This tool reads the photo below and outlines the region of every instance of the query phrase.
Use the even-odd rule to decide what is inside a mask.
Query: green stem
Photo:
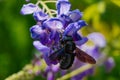
[[[44,1],[44,3],[56,3],[58,1],[54,0],[52,1]]]
[[[49,10],[53,13],[57,13],[56,10],[51,9]]]
[[[67,74],[62,77],[61,77],[55,80],[64,80],[68,79],[72,77],[85,71],[86,70],[90,69],[91,67],[92,69],[92,65],[88,64],[87,64],[83,66]]]
[[[46,3],[42,1],[38,1],[36,5],[40,4],[46,9],[46,13],[48,13],[50,17],[54,17],[53,16],[50,10],[46,4],[44,4]]]

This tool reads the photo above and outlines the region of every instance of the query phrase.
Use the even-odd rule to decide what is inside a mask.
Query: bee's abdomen
[[[73,54],[65,53],[65,54],[60,61],[60,68],[63,69],[67,69],[71,67],[73,63],[74,59],[74,55],[75,56],[73,52]]]

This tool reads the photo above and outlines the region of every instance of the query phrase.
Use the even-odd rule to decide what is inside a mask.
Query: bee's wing
[[[78,48],[77,47],[75,51],[76,55],[76,56],[80,61],[85,62],[92,64],[95,64],[96,62],[96,60],[85,52],[81,50]]]

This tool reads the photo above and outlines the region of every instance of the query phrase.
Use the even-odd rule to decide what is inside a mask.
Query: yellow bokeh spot
[[[120,0],[111,0],[111,2],[118,6],[119,8],[120,6]]]

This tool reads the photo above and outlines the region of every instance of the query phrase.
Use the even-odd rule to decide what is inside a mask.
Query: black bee
[[[85,62],[92,64],[95,64],[96,63],[95,59],[83,51],[76,47],[75,42],[74,44],[73,40],[71,36],[66,36],[64,37],[60,40],[60,42],[61,48],[53,53],[50,57],[52,59],[56,59],[56,57],[58,61],[59,59],[60,64],[60,68],[65,70],[66,69],[70,68],[72,66],[74,59],[75,55],[80,61]],[[54,58],[53,56],[54,54]]]

